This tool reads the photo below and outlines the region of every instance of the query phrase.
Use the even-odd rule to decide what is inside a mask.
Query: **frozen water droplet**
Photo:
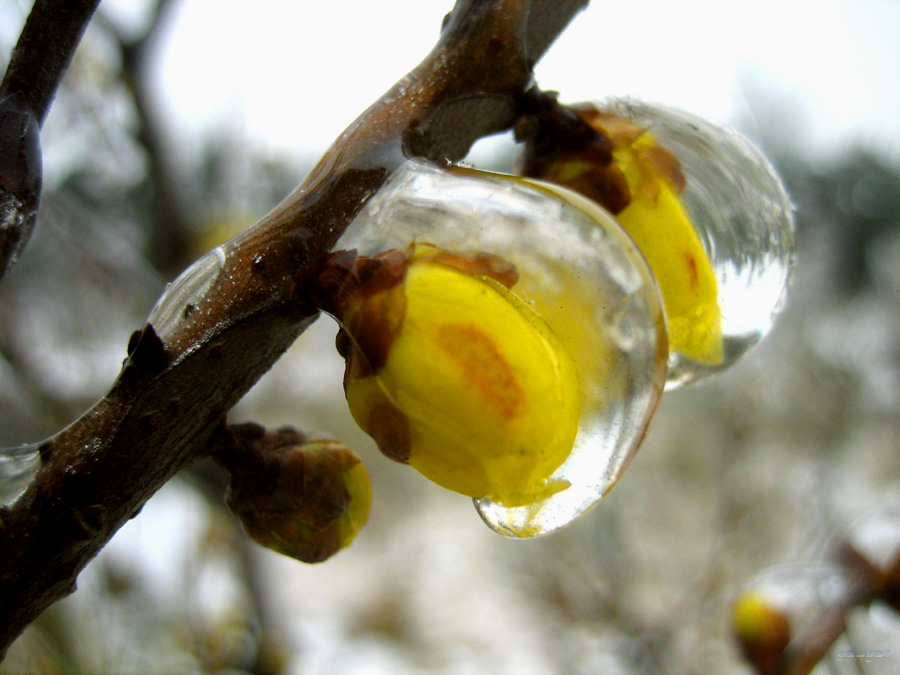
[[[30,237],[35,222],[36,212],[32,209],[26,209],[19,199],[5,190],[0,189],[0,280],[17,262],[20,254]]]
[[[36,474],[40,464],[40,455],[37,444],[20,446],[16,448],[4,449],[0,454],[0,506],[9,506],[20,497]]]
[[[198,309],[201,301],[224,267],[226,259],[224,246],[219,246],[195,262],[174,281],[168,285],[165,292],[151,312],[148,321],[153,327],[160,338],[165,342],[175,333],[185,320],[191,317]]]
[[[784,302],[794,262],[795,239],[792,204],[772,166],[754,145],[735,131],[715,125],[680,110],[633,101],[617,101],[601,106],[602,111],[624,118],[649,131],[658,144],[677,158],[686,179],[681,199],[709,259],[716,280],[722,332],[722,357],[719,363],[700,363],[675,350],[670,354],[668,388],[680,386],[729,367],[767,334]]]
[[[492,254],[515,266],[519,279],[509,290],[525,304],[533,308],[574,360],[580,386],[581,412],[571,453],[547,479],[548,490],[534,503],[513,508],[483,497],[474,501],[481,516],[492,529],[510,537],[533,537],[562,527],[592,506],[612,487],[636,451],[654,411],[665,380],[666,340],[661,303],[655,280],[633,242],[605,210],[571,192],[524,179],[461,168],[441,169],[415,161],[406,164],[366,206],[336,245],[337,250],[355,249],[360,255],[369,256],[423,242],[451,252]]]

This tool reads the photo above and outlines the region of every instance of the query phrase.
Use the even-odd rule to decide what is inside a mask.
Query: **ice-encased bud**
[[[746,659],[757,666],[758,672],[773,672],[773,668],[778,664],[791,639],[791,626],[790,621],[784,610],[771,599],[762,594],[751,590],[744,593],[733,604],[731,613],[732,631]]]
[[[747,658],[759,667],[759,672],[771,672],[768,668],[778,662],[791,639],[795,636],[805,634],[825,616],[840,607],[848,587],[847,577],[839,566],[830,564],[805,565],[801,564],[784,564],[766,570],[748,583],[733,603],[731,614],[732,630]]]
[[[784,301],[793,263],[794,241],[792,205],[771,165],[750,142],[737,133],[678,110],[630,101],[615,101],[601,105],[579,104],[570,108],[611,142],[611,162],[607,164],[585,156],[578,148],[563,148],[551,161],[540,163],[537,177],[583,192],[611,210],[642,251],[658,279],[667,315],[670,355],[667,387],[678,386],[720,371],[734,363],[767,333]]]
[[[665,378],[666,340],[661,304],[654,278],[636,247],[610,215],[588,200],[518,178],[461,168],[440,168],[411,160],[370,200],[339,241],[317,278],[302,281],[319,295],[318,305],[341,320],[348,342],[347,395],[355,416],[388,456],[408,462],[436,482],[474,497],[478,511],[491,528],[510,537],[531,537],[558,529],[589,508],[612,487],[637,449],[656,406]]]

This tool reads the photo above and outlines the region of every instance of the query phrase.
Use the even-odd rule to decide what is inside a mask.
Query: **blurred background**
[[[202,466],[168,483],[80,575],[78,593],[52,607],[11,649],[0,673],[623,673],[750,673],[731,634],[730,609],[737,595],[761,578],[815,579],[842,543],[894,554],[900,544],[900,86],[900,4],[894,0],[763,1],[746,3],[593,0],[537,68],[537,83],[569,102],[623,95],[671,105],[735,126],[759,143],[781,172],[797,207],[798,265],[789,302],[770,336],[738,365],[706,384],[666,394],[642,449],[616,489],[597,508],[558,534],[522,543],[497,536],[483,525],[468,499],[442,490],[410,470],[384,459],[351,421],[341,391],[342,362],[333,349],[334,323],[321,318],[230,415],[229,419],[328,432],[360,451],[373,477],[372,520],[351,547],[321,565],[304,565],[252,545],[223,505],[221,482]],[[107,390],[119,370],[131,330],[141,325],[166,283],[195,258],[263,215],[293,188],[341,130],[430,50],[451,2],[400,0],[304,3],[197,0],[103,0],[43,128],[45,185],[36,233],[18,266],[0,288],[0,448],[40,440],[75,419]],[[848,615],[848,630],[816,673],[896,673],[900,656],[900,616],[878,603]],[[31,5],[24,0],[0,0],[0,68],[7,58]],[[481,168],[508,168],[516,151],[510,137],[479,142],[469,159]],[[884,653],[867,661],[840,657],[874,650]]]

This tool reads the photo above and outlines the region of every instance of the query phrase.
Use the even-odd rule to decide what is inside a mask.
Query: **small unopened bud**
[[[791,625],[786,615],[763,595],[749,590],[737,600],[732,609],[732,621],[734,633],[747,659],[753,663],[760,674],[775,673],[779,661],[791,638]]]
[[[229,507],[238,517],[248,535],[263,546],[305,562],[321,562],[349,544],[367,521],[371,502],[371,489],[367,471],[357,455],[347,447],[333,440],[309,440],[292,430],[283,430],[259,440],[257,445],[267,446],[260,453],[263,463],[262,471],[233,472],[231,488],[227,499]]]

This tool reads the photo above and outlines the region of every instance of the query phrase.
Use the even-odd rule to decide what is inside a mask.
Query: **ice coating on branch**
[[[29,444],[0,451],[0,507],[12,505],[23,493],[38,471],[40,464],[40,453],[36,444]]]
[[[224,244],[212,250],[194,263],[169,285],[151,312],[148,321],[153,327],[159,337],[165,342],[174,335],[187,319],[193,315],[200,307],[201,302],[223,269],[226,261]]]
[[[26,213],[21,202],[12,194],[0,189],[0,279],[2,279],[6,272],[14,266],[18,260],[19,254],[27,239],[34,222],[34,213]]]

